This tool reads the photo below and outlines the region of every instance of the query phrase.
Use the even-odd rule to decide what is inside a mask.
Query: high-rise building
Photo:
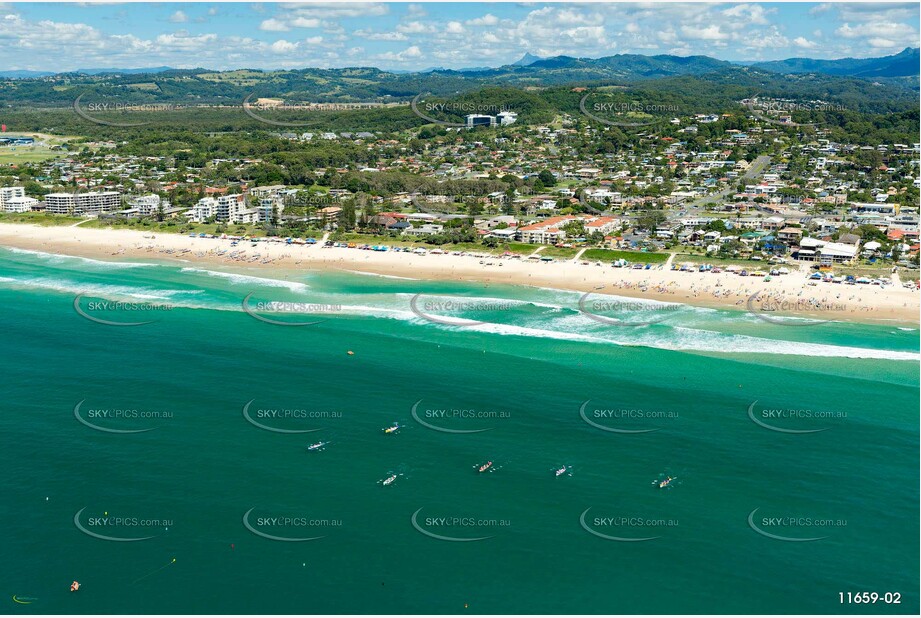
[[[82,216],[98,216],[99,214],[113,212],[119,209],[121,204],[121,193],[112,191],[106,192],[70,193],[52,193],[45,196],[45,203],[46,211],[51,214]]]

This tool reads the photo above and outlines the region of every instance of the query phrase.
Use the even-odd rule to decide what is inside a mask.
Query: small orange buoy
[[[77,581],[73,581],[70,587],[70,592],[74,592],[78,591],[80,587],[80,583]]]

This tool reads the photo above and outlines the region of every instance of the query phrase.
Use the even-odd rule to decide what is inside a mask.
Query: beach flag
[[[3,124],[1,125],[0,126],[0,132],[6,132],[7,128],[8,127],[4,124]]]

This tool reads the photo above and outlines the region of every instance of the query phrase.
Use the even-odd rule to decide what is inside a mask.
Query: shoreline
[[[921,293],[893,284],[884,287],[864,284],[850,285],[808,281],[805,272],[798,269],[765,282],[762,277],[743,277],[728,272],[715,273],[685,272],[660,269],[638,270],[568,261],[542,262],[508,258],[465,255],[384,252],[260,241],[255,247],[244,241],[232,248],[231,240],[139,231],[72,227],[49,227],[15,223],[0,223],[0,246],[104,260],[127,258],[155,258],[180,263],[196,263],[222,267],[256,269],[264,272],[291,273],[330,270],[411,280],[447,280],[540,287],[602,295],[613,295],[710,308],[744,310],[754,294],[756,306],[769,297],[781,305],[771,315],[878,324],[901,323],[916,326],[921,322]]]

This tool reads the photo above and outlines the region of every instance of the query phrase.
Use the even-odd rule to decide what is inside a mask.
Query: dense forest
[[[60,107],[10,103],[7,86],[0,87],[5,105],[0,119],[11,130],[83,136],[92,140],[128,141],[133,144],[170,143],[176,148],[193,148],[190,134],[274,133],[369,132],[379,138],[420,130],[419,137],[427,137],[440,128],[415,114],[409,103],[414,99],[425,117],[448,123],[462,123],[465,114],[481,110],[494,115],[499,109],[516,112],[519,126],[547,124],[564,115],[575,120],[602,126],[595,118],[617,123],[639,123],[665,135],[674,135],[667,122],[671,117],[689,117],[699,114],[729,114],[739,130],[746,130],[746,109],[739,101],[753,97],[787,100],[796,107],[792,118],[798,123],[820,125],[840,141],[869,144],[917,141],[919,112],[916,92],[908,88],[848,77],[806,76],[779,76],[769,73],[736,69],[695,76],[667,77],[626,86],[608,83],[525,88],[467,85],[468,89],[450,96],[431,95],[431,90],[419,91],[397,105],[367,108],[312,110],[290,107],[243,107],[243,100],[253,94],[278,96],[277,92],[259,92],[265,85],[244,88],[236,105],[220,106],[156,102],[156,94],[128,91],[125,84],[98,86],[99,91],[80,91],[79,97]],[[132,75],[123,79],[146,79],[150,76]],[[589,119],[579,107],[594,111]],[[619,131],[613,126],[607,133],[616,137]],[[238,88],[224,84],[219,88]]]

